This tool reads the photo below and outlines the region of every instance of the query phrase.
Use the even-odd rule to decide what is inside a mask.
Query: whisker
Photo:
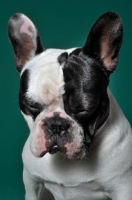
[[[85,144],[87,143],[90,144],[88,142],[84,140],[85,142],[84,146],[85,146],[88,151],[88,154],[89,152],[90,156],[93,156],[93,152],[91,151],[92,147],[92,145],[91,143],[91,147],[89,147]]]
[[[65,158],[66,160],[66,155],[61,154],[63,157],[61,161],[60,159],[60,163],[64,162]]]

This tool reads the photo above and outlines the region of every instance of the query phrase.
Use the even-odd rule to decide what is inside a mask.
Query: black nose
[[[70,124],[64,123],[63,123],[60,121],[55,122],[53,121],[52,123],[48,125],[48,130],[52,132],[54,136],[55,135],[63,136],[67,131],[70,126]]]
[[[52,117],[54,118],[49,118],[46,120],[45,121],[45,125],[47,126],[48,132],[52,134],[52,135],[56,135],[63,136],[67,131],[70,126],[70,122],[65,119],[58,117]]]

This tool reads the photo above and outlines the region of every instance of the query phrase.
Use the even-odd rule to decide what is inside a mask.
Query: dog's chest
[[[96,183],[93,181],[92,181],[88,183],[69,183],[68,185],[66,184],[58,184],[51,182],[45,182],[45,187],[50,190],[53,195],[54,195],[55,199],[60,200],[66,199],[69,200],[89,200],[94,198],[95,199],[106,198],[108,196],[107,192],[104,192],[102,187],[101,187]]]
[[[23,158],[25,169],[26,167],[30,173],[31,171],[32,176],[42,180],[45,182],[45,187],[51,191],[51,192],[57,200],[62,200],[66,198],[68,200],[87,200],[93,198],[102,198],[108,196],[107,192],[104,192],[104,188],[96,181],[96,175],[95,171],[92,166],[88,165],[87,161],[74,161],[70,161],[70,162],[65,158],[56,154],[51,156],[51,155],[47,153],[43,158],[36,158],[31,152],[29,148],[29,140],[27,140],[23,152]]]

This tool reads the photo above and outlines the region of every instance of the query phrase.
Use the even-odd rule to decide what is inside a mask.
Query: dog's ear
[[[44,50],[41,44],[40,38],[34,25],[30,19],[26,16],[23,14],[17,13],[10,18],[8,28],[8,34],[14,51],[15,57],[15,61],[17,69],[20,72],[27,61],[28,61],[36,55],[40,53]]]
[[[82,49],[83,53],[91,57],[98,59],[103,65],[109,74],[113,72],[115,70],[118,60],[118,56],[120,48],[122,42],[123,34],[123,30],[122,23],[121,19],[117,13],[113,12],[108,12],[104,14],[95,22],[95,23],[91,29],[85,44],[83,48]]]

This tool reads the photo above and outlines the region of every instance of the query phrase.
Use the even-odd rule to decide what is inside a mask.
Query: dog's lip
[[[58,145],[54,145],[49,151],[50,154],[52,154],[56,153],[60,151],[60,149]]]
[[[42,152],[39,157],[42,158],[48,151],[44,152]]]

